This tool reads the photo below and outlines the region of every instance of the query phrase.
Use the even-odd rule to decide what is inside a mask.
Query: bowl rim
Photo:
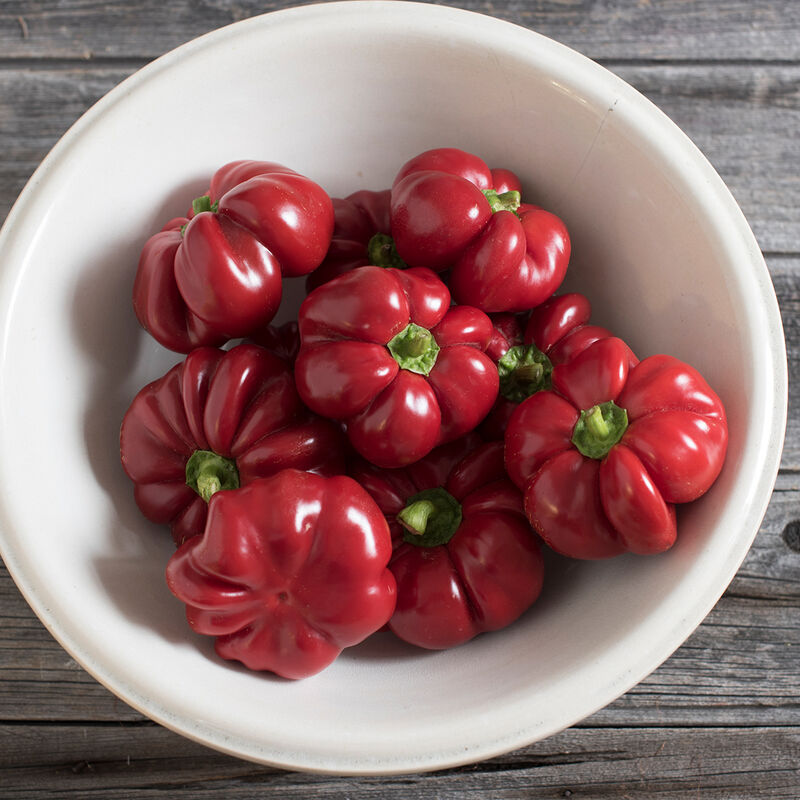
[[[473,11],[404,0],[342,0],[282,9],[235,22],[184,43],[131,74],[90,107],[61,137],[27,182],[0,229],[0,307],[8,307],[13,294],[3,253],[15,251],[18,223],[54,171],[84,133],[128,94],[140,91],[178,61],[196,56],[258,27],[266,30],[301,21],[322,24],[328,19],[349,14],[405,15],[407,19],[457,23],[481,36],[516,37],[522,43],[535,44],[540,61],[542,51],[557,59],[560,68],[567,68],[633,102],[626,107],[633,126],[649,125],[648,139],[666,152],[685,174],[692,170],[703,176],[703,203],[716,208],[740,243],[744,243],[753,272],[751,283],[762,305],[772,360],[762,367],[770,377],[772,417],[764,424],[773,447],[764,450],[758,481],[751,490],[744,528],[748,530],[721,566],[712,589],[700,594],[685,611],[680,623],[617,678],[597,691],[594,704],[556,724],[542,725],[532,719],[530,726],[468,748],[459,742],[434,754],[398,757],[397,761],[344,754],[328,763],[310,762],[307,757],[256,747],[203,726],[197,721],[155,710],[119,676],[110,672],[60,627],[54,611],[43,604],[5,538],[9,518],[0,495],[0,552],[16,585],[51,635],[90,675],[133,708],[166,727],[190,739],[236,757],[283,768],[330,774],[369,775],[409,773],[447,768],[483,760],[510,751],[564,730],[618,698],[664,662],[686,639],[713,608],[743,561],[764,517],[778,473],[788,413],[788,383],[785,341],[777,302],[768,269],[753,234],[733,196],[703,154],[675,124],[651,102],[610,71],[572,49],[529,29]],[[6,345],[5,331],[2,335],[2,351]]]

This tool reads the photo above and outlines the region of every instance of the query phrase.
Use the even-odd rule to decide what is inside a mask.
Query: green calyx
[[[519,207],[521,202],[521,195],[519,191],[513,190],[498,194],[495,190],[482,190],[485,196],[493,213],[503,210],[511,211],[515,213]]]
[[[396,248],[394,240],[390,235],[382,233],[376,233],[370,239],[367,247],[369,262],[372,265],[387,268],[405,269],[407,265],[399,255]]]
[[[411,322],[406,328],[390,340],[387,344],[388,349],[401,368],[416,373],[427,376],[435,364],[440,349],[432,333],[426,329]]]
[[[205,212],[217,213],[218,209],[218,202],[211,203],[209,194],[196,198],[192,202],[192,210],[195,215]],[[181,236],[183,236],[188,225],[188,222],[179,228]]]
[[[218,208],[218,202],[211,203],[209,194],[196,198],[192,202],[192,209],[195,214],[209,211],[217,214]]]
[[[613,446],[619,442],[628,426],[627,410],[618,406],[612,401],[608,401],[582,411],[574,428],[571,441],[582,454],[588,457],[598,459],[604,458]]]
[[[430,547],[446,544],[458,530],[462,520],[461,505],[451,494],[441,487],[423,490],[409,499],[404,509],[398,513],[397,520],[404,528],[403,538],[405,542],[422,547]]]
[[[217,491],[239,488],[239,475],[234,461],[207,450],[196,450],[188,460],[186,466],[186,485],[191,488],[207,502]]]
[[[518,404],[538,391],[550,389],[550,379],[553,367],[549,358],[534,344],[528,345],[517,345],[510,348],[499,361],[497,365],[500,383],[500,393],[507,399]]]

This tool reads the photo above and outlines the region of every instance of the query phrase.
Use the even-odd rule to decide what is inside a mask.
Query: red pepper
[[[552,295],[564,279],[570,255],[570,241],[565,225],[557,216],[531,204],[520,204],[520,190],[506,188],[519,185],[518,179],[507,170],[492,170],[478,157],[453,148],[429,150],[407,162],[394,180],[391,196],[391,227],[397,252],[406,263],[441,270],[451,268],[449,284],[457,302],[479,308],[487,312],[525,311],[543,302]]]
[[[282,166],[266,162],[242,161],[225,165],[212,177],[209,194],[195,200],[190,217],[174,219],[144,244],[133,289],[133,307],[142,326],[165,347],[185,354],[199,345],[219,345],[232,338],[243,337],[271,321],[281,301],[282,277],[304,275],[316,268],[325,256],[333,229],[333,210],[330,198],[318,184]]]
[[[543,582],[543,562],[538,541],[525,518],[520,491],[509,481],[503,466],[502,442],[485,443],[474,433],[439,448],[406,469],[384,470],[362,462],[350,472],[372,496],[386,516],[396,546],[389,566],[397,580],[397,606],[388,626],[397,636],[413,644],[430,649],[449,648],[467,641],[482,632],[503,628],[518,618],[538,598]]]
[[[288,365],[294,365],[300,346],[299,327],[296,320],[292,320],[279,325],[268,325],[254,332],[249,338],[252,342],[265,348],[285,361]]]
[[[576,292],[553,297],[532,310],[525,321],[521,315],[503,314],[492,315],[495,333],[487,352],[498,365],[500,380],[499,396],[492,410],[481,427],[482,434],[489,439],[502,438],[512,413],[520,402],[536,392],[550,388],[550,375],[554,366],[568,362],[595,341],[612,335],[607,329],[589,323],[591,308],[588,298]],[[629,366],[633,367],[639,360],[629,351]]]
[[[505,436],[507,474],[525,491],[525,508],[532,525],[555,551],[576,558],[606,558],[627,551],[642,554],[661,553],[674,543],[677,533],[674,504],[695,500],[710,488],[722,468],[728,437],[726,415],[721,401],[696,369],[668,355],[655,355],[631,367],[629,348],[619,338],[609,337],[597,340],[569,361],[552,368],[552,390],[538,392],[520,404],[512,416]]]
[[[187,620],[195,632],[216,637],[215,650],[222,658],[240,661],[252,670],[268,670],[291,680],[311,676],[328,666],[344,648],[359,643],[386,623],[395,607],[396,584],[387,566],[392,547],[385,519],[367,492],[347,476],[326,477],[289,469],[234,491],[221,491],[211,496],[204,535],[190,540],[174,553],[166,568],[167,584],[174,595],[187,605]]]
[[[306,278],[306,288],[308,292],[342,274],[360,266],[373,265],[385,267],[405,268],[405,264],[396,252],[390,233],[390,190],[379,191],[361,190],[346,197],[333,199],[335,226],[330,246],[322,264]]]
[[[495,366],[484,352],[492,333],[491,321],[482,311],[464,306],[450,307],[450,292],[431,270],[417,268],[402,270],[365,266],[344,274],[316,289],[304,301],[298,314],[302,346],[295,365],[295,376],[300,397],[314,412],[345,423],[350,442],[361,455],[381,467],[401,467],[422,457],[437,445],[455,439],[475,427],[489,411],[497,395],[498,378]]]
[[[312,414],[301,406],[287,363],[255,344],[241,344],[226,352],[212,348],[198,348],[159,379],[145,386],[135,397],[121,424],[120,447],[123,468],[134,483],[134,497],[143,514],[153,522],[170,525],[176,545],[203,531],[209,496],[219,488],[231,489],[290,467],[333,474],[343,471],[344,437],[335,425]]]

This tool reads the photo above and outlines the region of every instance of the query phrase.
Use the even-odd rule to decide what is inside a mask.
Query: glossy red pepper
[[[330,664],[344,648],[359,643],[386,623],[394,610],[396,593],[395,580],[386,566],[391,554],[391,542],[385,519],[368,493],[347,476],[327,477],[290,469],[233,491],[219,491],[211,497],[204,534],[188,541],[172,555],[166,570],[167,584],[174,595],[187,605],[187,620],[195,632],[216,637],[215,650],[222,658],[242,661],[249,669],[270,671],[294,680],[316,674]]]
[[[564,223],[555,215],[538,207],[520,202],[520,194],[518,178],[507,170],[492,170],[477,156],[452,148],[443,148],[424,152],[406,163],[395,178],[391,195],[391,228],[397,252],[406,263],[441,270],[451,268],[449,285],[457,302],[479,308],[487,312],[525,311],[543,302],[552,295],[564,279],[570,255],[570,240]]]
[[[336,277],[357,267],[371,265],[386,267],[405,268],[405,264],[397,254],[390,233],[390,189],[380,191],[360,190],[344,198],[333,198],[335,225],[329,249],[321,265],[306,277],[306,287],[308,292]]]
[[[123,468],[134,483],[134,496],[141,511],[153,522],[170,525],[176,545],[202,532],[205,523],[208,497],[219,488],[232,489],[289,467],[331,474],[343,472],[346,441],[337,426],[312,414],[301,405],[287,363],[255,344],[241,344],[226,352],[213,348],[198,348],[159,379],[145,386],[135,397],[123,419],[120,436],[120,449]]]
[[[314,412],[345,423],[350,442],[361,455],[381,467],[400,467],[417,460],[439,444],[453,440],[480,424],[496,398],[498,383],[497,369],[484,352],[492,333],[491,321],[482,311],[464,306],[450,307],[450,292],[431,270],[414,268],[402,270],[365,266],[342,275],[318,288],[304,300],[299,312],[301,347],[295,366],[295,378],[301,398]]]
[[[316,183],[287,168],[267,162],[241,161],[224,165],[212,178],[209,193],[195,201],[189,217],[173,219],[143,245],[133,290],[133,306],[140,323],[164,347],[187,354],[194,346],[219,345],[232,338],[244,337],[271,320],[281,302],[282,276],[306,275],[318,266],[324,257],[333,231],[333,209],[330,198]]]
[[[532,525],[555,551],[576,558],[605,558],[629,551],[645,555],[667,550],[677,537],[674,503],[687,503],[706,493],[722,469],[729,433],[723,404],[696,369],[670,356],[656,354],[631,367],[629,348],[617,337],[598,339],[569,361],[552,368],[552,390],[537,392],[519,405],[510,420],[504,441],[507,473],[525,493],[525,508]]]
[[[372,495],[389,523],[395,547],[389,566],[397,580],[397,605],[388,627],[403,640],[428,649],[444,649],[463,643],[482,632],[503,628],[518,618],[538,598],[543,582],[543,562],[538,540],[525,518],[521,494],[504,473],[502,442],[484,443],[474,432],[436,450],[406,469],[383,470],[363,462],[351,469],[351,475]]]
[[[487,352],[497,364],[500,378],[499,396],[493,408],[481,427],[482,434],[489,439],[502,438],[510,418],[517,405],[535,392],[550,388],[550,377],[553,367],[568,362],[596,340],[613,335],[606,329],[589,323],[591,308],[589,300],[578,292],[553,297],[531,311],[529,315],[495,314],[492,318],[495,332]],[[633,367],[639,360],[629,351],[629,366]]]

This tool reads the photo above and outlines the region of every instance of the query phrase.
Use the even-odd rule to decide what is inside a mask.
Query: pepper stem
[[[409,498],[404,509],[398,513],[397,520],[405,529],[403,536],[405,542],[422,547],[429,547],[446,544],[458,530],[462,520],[462,511],[460,503],[443,488],[438,487],[424,490]]]
[[[516,379],[519,383],[538,383],[542,381],[544,374],[544,366],[540,363],[534,363],[521,366],[516,369],[514,374]]]
[[[192,209],[195,214],[209,211],[215,213],[218,211],[218,202],[211,203],[209,194],[196,198],[192,202]]]
[[[208,503],[215,492],[222,490],[235,489],[239,487],[239,475],[234,461],[208,450],[196,450],[188,460],[186,466],[186,484]]]
[[[436,508],[433,502],[426,500],[419,500],[408,505],[397,515],[397,519],[404,528],[411,533],[417,535],[424,535],[428,520]]]
[[[485,196],[493,213],[504,210],[516,212],[521,203],[521,195],[519,191],[515,190],[511,190],[499,194],[493,189],[483,190]]]
[[[627,410],[619,407],[611,400],[582,411],[573,431],[572,442],[581,453],[588,457],[598,459],[604,458],[614,445],[620,441],[628,425]]]
[[[432,333],[427,329],[411,322],[407,327],[388,342],[387,347],[393,357],[402,369],[424,375],[428,375],[435,364],[440,349]]]
[[[372,265],[388,268],[404,269],[408,266],[399,255],[396,248],[394,240],[389,234],[381,233],[375,233],[368,242],[367,248],[369,263]]]
[[[508,400],[518,403],[539,391],[550,388],[550,378],[552,371],[552,364],[547,356],[533,344],[512,346],[503,356],[497,364],[500,383],[500,393]]]
[[[610,431],[609,426],[603,417],[602,411],[599,406],[594,406],[586,413],[585,424],[592,436],[599,440],[603,440],[609,437]]]

